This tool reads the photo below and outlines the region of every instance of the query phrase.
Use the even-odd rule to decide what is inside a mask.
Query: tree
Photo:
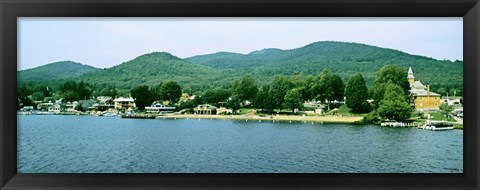
[[[270,95],[272,99],[272,103],[273,107],[279,110],[279,112],[280,112],[284,105],[285,100],[284,98],[287,92],[291,89],[292,85],[288,78],[284,76],[279,76],[275,77],[270,86],[270,90],[269,95]]]
[[[85,84],[82,80],[77,86],[76,92],[78,93],[79,99],[82,99],[87,100],[85,99],[90,98],[91,92],[88,88],[87,90],[87,84]]]
[[[44,85],[42,84],[37,84],[39,85],[35,85],[34,90],[35,92],[39,92],[42,93],[43,97],[49,97],[50,95],[49,89]]]
[[[82,81],[78,83],[74,81],[66,81],[66,82],[61,85],[60,85],[59,89],[61,92],[61,98],[62,98],[66,101],[73,101],[90,98],[91,92],[87,87],[87,84]]]
[[[339,101],[343,100],[344,96],[345,86],[343,83],[342,79],[337,75],[333,74],[330,70],[326,69],[322,71],[322,73],[317,77],[317,81],[316,83],[313,87],[313,91],[315,98],[315,99],[319,100],[323,102],[327,101],[329,106],[330,106],[332,100],[333,101],[338,100]]]
[[[217,105],[219,102],[224,102],[229,98],[231,94],[229,90],[221,89],[209,89],[203,93],[202,97],[206,103]]]
[[[84,111],[85,111],[84,107],[83,107],[82,103],[78,103],[75,108],[75,110],[83,112]]]
[[[64,101],[68,102],[72,102],[80,99],[80,97],[78,93],[73,90],[68,90],[64,92],[63,92],[61,96],[61,99],[62,97]]]
[[[370,111],[370,106],[367,101],[368,97],[368,90],[366,86],[365,81],[362,75],[360,74],[356,74],[350,78],[346,87],[345,92],[346,102],[344,103],[348,106],[347,107],[351,108],[353,112],[358,113],[365,113],[369,111]]]
[[[296,88],[294,89],[292,89],[287,92],[284,98],[286,107],[292,109],[292,111],[293,113],[295,109],[299,109],[303,108],[302,94],[300,93],[300,89]]]
[[[318,101],[324,102],[328,99],[327,98],[332,96],[333,94],[333,89],[331,83],[332,73],[329,69],[324,69],[317,77],[314,85],[312,91],[314,98]]]
[[[106,86],[102,88],[96,93],[96,96],[106,96],[115,97],[119,94],[118,93],[117,89],[113,86]]]
[[[340,76],[334,74],[334,75],[331,76],[331,84],[333,92],[331,96],[326,98],[330,101],[334,101],[336,100],[338,101],[342,101],[344,98],[345,86]]]
[[[34,92],[31,96],[33,100],[40,101],[44,99],[45,97],[43,93],[41,92]]]
[[[412,110],[411,106],[410,106],[405,97],[402,87],[392,82],[388,82],[385,86],[385,92],[384,99],[380,101],[379,107],[377,110],[380,116],[384,119],[399,121],[404,121],[410,117]]]
[[[314,90],[315,81],[315,77],[314,77],[310,75],[308,76],[307,76],[304,82],[304,84],[303,88],[304,88],[302,92],[302,99],[305,101],[311,100],[315,98],[313,95],[315,93],[311,92]]]
[[[258,88],[256,84],[255,80],[248,75],[241,77],[243,78],[239,80],[234,82],[232,89],[233,95],[234,95],[241,101],[250,101],[254,100],[258,91]]]
[[[160,92],[159,94],[162,99],[162,100],[167,101],[171,104],[177,103],[180,98],[182,94],[182,90],[180,85],[177,83],[173,81],[166,81],[161,84],[159,91]]]
[[[272,95],[270,93],[270,86],[268,85],[263,85],[259,91],[258,90],[257,96],[255,100],[255,105],[257,109],[261,109],[263,111],[272,112],[275,107]]]
[[[228,99],[226,107],[230,109],[232,109],[232,110],[235,114],[237,110],[240,109],[240,105],[241,101],[238,97],[234,95],[235,96],[233,96]]]
[[[448,114],[453,111],[453,106],[448,105],[448,103],[441,103],[439,108],[444,116],[448,117]]]
[[[146,105],[147,105],[151,104],[154,100],[153,99],[152,94],[149,89],[148,86],[144,85],[143,86],[139,86],[131,90],[131,96],[134,98],[136,106],[137,106],[139,110],[144,110]]]
[[[374,81],[374,86],[372,92],[372,96],[374,100],[374,106],[377,107],[382,99],[384,98],[384,94],[386,90],[386,86],[385,86],[389,81],[401,87],[402,88],[404,97],[408,97],[410,90],[410,85],[407,78],[407,72],[403,69],[397,66],[393,65],[386,65],[380,69]]]

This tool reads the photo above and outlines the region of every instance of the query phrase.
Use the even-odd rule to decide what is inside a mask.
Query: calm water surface
[[[282,123],[223,120],[199,120],[193,119],[161,120],[123,119],[115,117],[34,115],[18,116],[18,163],[17,168],[19,173],[195,173],[310,173],[463,173],[463,130],[437,131],[426,131],[413,128],[388,128],[370,125]]]

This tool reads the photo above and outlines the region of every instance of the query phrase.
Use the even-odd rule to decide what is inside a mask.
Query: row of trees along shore
[[[352,113],[365,114],[364,122],[377,123],[387,119],[401,121],[408,119],[413,111],[408,98],[410,88],[406,73],[402,68],[392,65],[386,65],[378,71],[373,85],[369,90],[361,73],[350,77],[345,85],[340,76],[326,69],[316,76],[278,76],[268,83],[259,86],[251,76],[247,75],[238,80],[233,82],[230,88],[216,88],[194,93],[196,98],[179,101],[182,94],[181,85],[174,81],[165,81],[154,87],[144,86],[136,86],[127,93],[120,94],[115,87],[87,84],[83,82],[68,81],[64,83],[53,94],[51,89],[43,85],[39,85],[29,88],[24,85],[18,89],[18,100],[25,106],[34,105],[34,101],[44,100],[47,96],[53,100],[62,98],[66,101],[72,101],[88,99],[89,97],[104,96],[116,97],[120,95],[126,96],[131,95],[134,99],[139,110],[143,110],[148,105],[155,101],[166,101],[172,105],[176,105],[178,109],[188,109],[206,103],[216,106],[224,106],[233,110],[237,110],[243,107],[255,108],[264,113],[278,113],[286,109],[293,111],[297,109],[302,109],[305,101],[320,102],[326,106],[328,110],[332,109],[337,106],[334,102],[345,102],[346,106],[350,108]]]
[[[233,82],[231,89],[211,89],[206,91],[193,100],[179,103],[181,108],[186,108],[193,107],[202,103],[209,103],[217,106],[222,104],[229,108],[236,110],[242,107],[248,107],[255,108],[261,112],[268,113],[277,113],[284,109],[294,110],[303,108],[304,102],[308,101],[315,102],[320,102],[326,105],[328,110],[334,107],[334,102],[340,102],[345,101],[346,106],[350,108],[353,113],[362,114],[367,114],[364,119],[364,122],[377,123],[387,119],[391,120],[404,121],[408,119],[414,110],[410,105],[409,100],[409,95],[410,87],[407,78],[407,74],[402,68],[392,65],[386,65],[379,70],[375,79],[373,87],[368,89],[362,74],[356,74],[349,79],[346,86],[339,76],[326,69],[316,76],[307,76],[303,78],[296,76],[291,77],[281,76],[276,77],[266,85],[258,86],[255,80],[251,76],[245,75],[240,80]],[[368,100],[373,100],[370,104]]]

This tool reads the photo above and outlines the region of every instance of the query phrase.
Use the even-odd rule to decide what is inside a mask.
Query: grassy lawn
[[[348,115],[357,116],[364,116],[367,114],[359,114],[353,113],[351,112],[351,108],[348,108],[346,104],[345,104],[341,105],[341,106],[337,108],[337,114],[339,115],[350,116]],[[333,115],[334,111],[333,110],[329,110],[329,111],[324,114],[326,115]]]
[[[254,114],[255,113],[255,109],[253,108],[241,108],[239,110],[241,115],[242,114]]]
[[[447,119],[446,116],[445,116],[440,112],[434,112],[430,113],[430,119],[435,120],[446,120],[450,122],[456,122],[456,120],[452,117],[451,117]]]
[[[463,125],[461,124],[454,124],[454,129],[462,129],[463,131]]]

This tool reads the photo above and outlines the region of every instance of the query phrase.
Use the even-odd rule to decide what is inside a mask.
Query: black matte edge
[[[216,12],[211,11],[214,4],[210,3],[146,3],[135,5],[130,2],[120,3],[113,9],[107,2],[95,3],[80,1],[73,2],[87,2],[75,6],[56,1],[35,2],[27,1],[16,3],[9,1],[6,9],[2,11],[2,22],[6,27],[2,29],[2,47],[1,84],[2,97],[0,97],[2,144],[1,157],[1,185],[12,179],[5,187],[14,189],[21,188],[90,188],[139,188],[168,187],[172,189],[200,187],[207,188],[243,187],[256,188],[275,187],[280,188],[299,187],[343,187],[340,189],[357,189],[361,188],[376,189],[394,188],[401,189],[414,187],[428,189],[433,186],[437,189],[478,189],[478,128],[466,128],[464,136],[464,171],[464,175],[448,175],[444,174],[426,175],[393,174],[387,175],[339,174],[324,175],[292,174],[266,175],[258,174],[206,174],[202,175],[190,174],[171,174],[163,175],[151,174],[83,174],[19,174],[12,178],[16,171],[16,126],[16,116],[14,111],[15,101],[6,102],[5,100],[16,100],[16,80],[16,16],[23,16],[278,16],[414,16],[462,16],[473,6],[472,1],[424,1],[420,3],[401,3],[400,8],[392,13],[378,12],[373,8],[384,7],[388,10],[394,7],[390,1],[382,1],[366,3],[357,3],[325,1],[303,5],[297,5],[290,2],[277,4],[271,9],[271,3],[242,3],[236,4],[222,3],[221,9]],[[478,60],[479,44],[478,39],[479,5],[476,5],[464,18],[464,28],[470,31],[464,33],[464,61],[465,65],[464,78],[464,85],[473,88],[466,88],[466,94],[472,92],[465,97],[469,106],[465,106],[467,118],[476,118],[465,120],[469,125],[478,127],[478,75]],[[254,9],[265,13],[240,11],[250,6],[258,7]],[[292,8],[305,8],[300,11],[311,12],[299,14]],[[324,5],[333,5],[333,9],[327,10]],[[318,13],[314,10],[326,10],[325,12]],[[98,9],[89,9],[91,5]],[[425,9],[433,5],[434,9]],[[349,179],[349,184],[345,183],[345,179]],[[351,9],[364,8],[360,11]],[[301,183],[291,183],[296,180]],[[159,13],[159,9],[166,12]],[[176,9],[187,8],[180,11]],[[401,9],[406,7],[410,9]]]
[[[480,3],[477,3],[464,17],[464,63],[469,67],[464,67],[464,99],[467,100],[467,104],[464,104],[464,110],[466,110],[466,118],[471,118],[464,123],[464,171],[469,181],[471,181],[475,187],[479,188],[480,154],[480,148],[479,144],[480,132],[479,128],[480,120],[480,104],[479,100],[480,90],[480,66],[479,68],[480,60]]]
[[[351,16],[385,16],[389,17],[404,16],[412,17],[413,16],[462,16],[476,3],[473,1],[419,1],[415,2],[411,1],[376,1],[368,3],[361,1],[306,1],[303,3],[295,3],[294,1],[254,2],[249,1],[245,2],[238,1],[209,3],[209,0],[205,1],[199,0],[186,3],[171,1],[160,2],[148,1],[141,3],[136,3],[132,1],[111,2],[71,1],[62,2],[58,1],[51,2],[51,1],[44,2],[40,1],[24,1],[8,3],[8,9],[14,9],[17,15],[39,17],[74,16],[105,17],[129,16],[142,17],[165,16],[202,16],[206,17],[213,16],[245,16],[249,17],[264,16],[276,16],[280,15],[285,17],[332,16],[346,17]]]
[[[5,177],[3,168],[2,170],[4,163],[4,151],[7,145],[4,141],[4,135],[3,114],[1,114],[4,110],[2,109],[0,111],[0,189],[4,185],[9,178],[10,177]],[[3,72],[1,72],[5,70],[3,68],[4,62],[3,49],[4,43],[1,43],[0,47],[0,108],[4,108],[3,107],[3,82],[4,80],[2,76],[3,76]],[[0,1],[0,42],[3,42],[3,31],[4,33],[3,24],[3,1]]]
[[[4,22],[7,20],[7,15],[5,15],[5,3],[0,1],[1,25],[1,43],[2,41],[1,50],[1,63],[0,70],[1,74],[0,79],[0,90],[1,94],[0,101],[0,138],[1,143],[0,158],[0,185],[5,185],[13,176],[16,172],[16,165],[12,167],[12,163],[16,163],[16,137],[10,135],[16,134],[16,123],[12,123],[12,118],[15,122],[17,117],[10,113],[15,109],[13,104],[9,104],[9,101],[16,100],[15,95],[11,95],[10,91],[16,93],[16,78],[7,72],[12,68],[16,66],[16,62],[10,61],[12,51],[8,49],[13,46],[8,46],[17,43],[14,41],[8,40],[9,37],[13,39],[17,35],[12,35],[11,31],[6,29],[8,24]],[[7,64],[12,63],[14,64]]]

